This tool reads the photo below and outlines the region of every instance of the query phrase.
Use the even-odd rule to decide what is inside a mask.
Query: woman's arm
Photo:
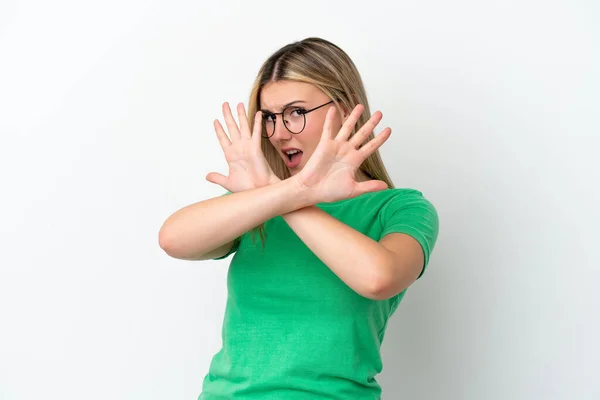
[[[293,211],[311,204],[306,191],[298,184],[296,179],[292,178],[260,188],[252,189],[202,201],[188,206],[176,212],[165,221],[159,232],[159,245],[166,253],[175,258],[190,260],[206,259],[209,252],[222,252],[227,244],[262,223],[276,216]]]
[[[310,206],[282,216],[290,227],[320,260],[325,264],[343,281],[358,294],[371,299],[380,300],[389,298],[405,289],[416,280],[423,266],[423,254],[420,244],[412,237],[402,234],[388,235],[378,242],[336,219],[316,206]]]

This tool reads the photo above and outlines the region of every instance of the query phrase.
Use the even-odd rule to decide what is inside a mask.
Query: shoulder
[[[393,213],[399,209],[407,207],[412,207],[419,206],[431,209],[435,211],[435,208],[430,200],[425,197],[422,192],[416,189],[408,188],[392,188],[381,191],[370,193],[363,195],[361,203],[366,207],[379,209],[381,213]]]
[[[385,202],[384,207],[395,209],[399,207],[405,207],[419,205],[434,208],[432,202],[427,198],[426,198],[422,192],[416,189],[408,188],[396,188],[392,189],[388,189],[382,200]]]
[[[380,221],[384,227],[393,230],[393,227],[404,226],[418,227],[429,232],[429,234],[435,241],[439,226],[439,215],[433,203],[427,198],[419,190],[407,188],[402,188],[398,189],[387,189],[388,193],[384,196],[379,215]]]

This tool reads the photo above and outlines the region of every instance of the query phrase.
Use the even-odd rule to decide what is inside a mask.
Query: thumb
[[[384,190],[388,188],[388,184],[386,182],[379,180],[371,180],[369,181],[361,182],[357,184],[357,190],[355,191],[359,192],[359,195],[364,193],[380,191]]]
[[[227,178],[223,175],[219,173],[213,172],[212,172],[208,174],[207,173],[206,180],[214,184],[216,184],[222,187],[227,190],[229,190],[226,186]]]

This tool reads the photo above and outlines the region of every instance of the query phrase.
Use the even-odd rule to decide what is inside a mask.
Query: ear
[[[344,104],[341,104],[341,107],[343,112],[342,117],[343,117],[343,121],[345,121],[352,111],[352,109],[348,109]],[[358,96],[355,94],[351,94],[350,96],[352,99],[354,104],[358,104],[359,102]]]
[[[350,111],[343,105],[341,105],[342,111],[342,122],[345,122],[349,115],[350,115]]]

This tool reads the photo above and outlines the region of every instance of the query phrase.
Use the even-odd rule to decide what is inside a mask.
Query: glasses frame
[[[281,115],[281,119],[286,130],[292,134],[298,134],[302,133],[306,125],[306,114],[316,110],[329,104],[334,103],[334,100],[330,100],[329,102],[323,104],[308,110],[307,110],[302,113],[303,119],[303,125],[302,129],[298,132],[292,132],[287,126],[284,119],[283,120],[283,115],[288,109],[301,108],[300,106],[296,105],[289,106],[282,110],[282,112],[276,113],[268,113],[267,116],[274,116]],[[266,134],[266,128],[261,134],[262,138],[268,139],[274,135],[276,128],[277,117],[275,117],[273,121],[273,132],[270,136]],[[264,116],[263,117],[263,125],[264,123]]]

